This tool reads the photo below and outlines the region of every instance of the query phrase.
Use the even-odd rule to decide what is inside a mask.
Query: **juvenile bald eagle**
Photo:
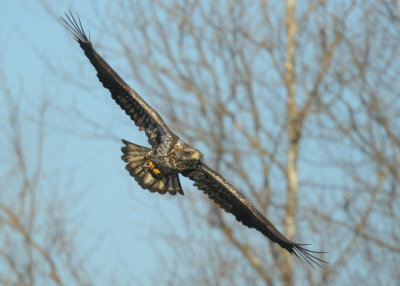
[[[148,137],[148,141],[152,148],[145,147],[123,140],[122,159],[127,163],[126,168],[130,175],[134,177],[141,187],[150,191],[163,194],[168,193],[172,195],[183,194],[178,174],[188,177],[195,182],[194,184],[225,211],[234,215],[237,220],[249,228],[254,228],[289,252],[300,259],[304,258],[311,266],[316,265],[321,266],[324,261],[312,254],[317,252],[306,249],[303,244],[296,243],[289,240],[276,229],[274,225],[259,212],[247,199],[221,176],[206,165],[203,161],[202,153],[181,140],[177,135],[172,132],[164,122],[159,114],[144,101],[106,62],[95,50],[89,38],[83,28],[79,18],[75,19],[71,12],[65,14],[66,18],[62,18],[67,28],[72,34],[97,72],[98,77],[103,86],[109,90],[113,99]]]

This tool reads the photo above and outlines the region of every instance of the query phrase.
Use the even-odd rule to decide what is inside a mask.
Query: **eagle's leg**
[[[177,173],[173,173],[164,174],[154,163],[151,159],[152,149],[137,145],[125,140],[121,141],[126,145],[121,148],[123,154],[121,158],[126,162],[127,162],[126,169],[136,180],[142,188],[147,189],[152,192],[157,192],[162,194],[169,193],[173,195],[177,193],[183,194],[178,174]]]

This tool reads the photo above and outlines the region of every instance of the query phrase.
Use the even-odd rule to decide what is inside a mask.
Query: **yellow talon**
[[[154,163],[152,161],[148,161],[148,165],[149,169],[153,170],[155,167]]]
[[[155,165],[152,161],[148,161],[147,164],[148,167],[150,171],[153,175],[157,175],[161,174],[161,172],[158,168],[157,169]]]

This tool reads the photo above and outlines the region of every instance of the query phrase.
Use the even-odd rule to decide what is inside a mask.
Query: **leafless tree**
[[[172,225],[170,233],[154,233],[176,254],[175,258],[160,256],[165,281],[170,285],[196,284],[201,285],[392,285],[400,278],[400,232],[399,194],[400,108],[398,76],[400,72],[399,49],[398,6],[395,1],[295,1],[209,1],[187,0],[165,1],[136,1],[120,0],[100,13],[103,19],[97,27],[92,27],[94,44],[135,88],[140,88],[145,99],[155,106],[174,130],[205,153],[207,162],[218,170],[238,188],[291,239],[312,244],[313,249],[328,251],[323,257],[331,264],[316,271],[300,263],[256,232],[246,229],[212,204],[199,192],[185,184],[187,198],[182,204],[182,214],[185,218],[186,235],[177,235]],[[122,71],[122,60],[129,63],[129,70]],[[118,45],[104,45],[107,39]]]
[[[71,214],[74,203],[69,189],[73,186],[73,176],[60,176],[58,166],[51,166],[47,150],[57,151],[53,148],[45,148],[48,142],[49,132],[48,124],[52,106],[47,97],[38,95],[32,102],[32,94],[25,92],[22,84],[18,90],[9,88],[5,73],[0,72],[0,100],[2,104],[0,112],[2,118],[0,140],[1,157],[0,178],[0,285],[91,285],[86,267],[83,261],[88,258],[86,254],[78,252],[75,246],[76,236],[81,226],[72,222],[74,218]]]

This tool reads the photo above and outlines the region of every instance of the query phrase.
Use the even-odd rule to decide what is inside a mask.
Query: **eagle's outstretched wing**
[[[249,228],[255,228],[267,237],[296,256],[301,260],[301,257],[308,262],[311,266],[316,265],[321,266],[321,264],[326,262],[315,256],[311,253],[322,253],[309,250],[303,247],[306,244],[301,244],[293,242],[285,238],[284,235],[279,232],[271,222],[267,219],[240,193],[223,178],[221,176],[204,164],[200,164],[196,169],[185,171],[181,174],[195,181],[194,186],[196,186],[206,194],[217,204],[226,211],[234,215],[236,219]]]
[[[81,24],[79,17],[76,20],[70,11],[70,14],[65,13],[66,19],[62,18],[67,28],[73,35],[96,70],[98,78],[102,83],[111,93],[112,97],[126,113],[133,120],[140,130],[144,130],[152,147],[156,147],[160,144],[163,134],[172,133],[163,121],[160,115],[153,109],[107,64],[107,63],[95,50],[92,45],[90,39],[86,34]]]

